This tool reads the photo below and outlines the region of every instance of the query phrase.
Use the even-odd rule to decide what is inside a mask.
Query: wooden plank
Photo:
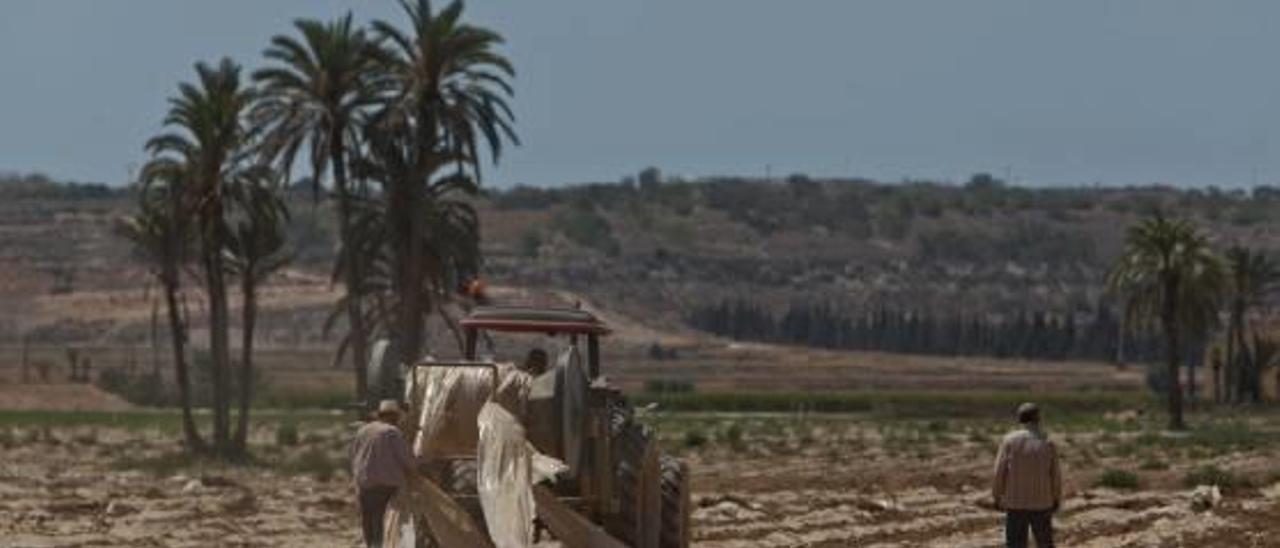
[[[424,477],[418,476],[411,481],[411,501],[414,514],[426,518],[428,526],[435,538],[442,546],[464,548],[491,548],[492,544],[483,529],[477,526],[470,514],[432,481]]]
[[[612,537],[599,526],[571,509],[556,497],[546,486],[536,485],[533,490],[538,516],[555,537],[568,548],[628,548],[625,544]]]
[[[638,488],[639,498],[637,505],[639,513],[637,522],[639,526],[636,536],[636,548],[658,548],[660,541],[662,496],[661,491],[661,475],[659,453],[657,447],[657,440],[651,438],[647,444],[639,472],[639,484]]]

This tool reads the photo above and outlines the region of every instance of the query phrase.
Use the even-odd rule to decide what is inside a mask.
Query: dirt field
[[[341,416],[266,416],[254,434],[257,465],[237,468],[183,463],[174,457],[176,433],[170,414],[81,414],[76,416],[8,413],[0,424],[0,539],[5,547],[100,546],[355,546],[357,535],[342,452],[348,430]],[[707,547],[892,546],[999,547],[1001,517],[989,508],[986,486],[989,463],[1004,425],[985,419],[914,421],[864,415],[819,416],[682,414],[656,417],[666,447],[687,457],[695,473],[695,544]],[[1065,457],[1068,499],[1058,521],[1061,546],[1169,546],[1236,547],[1280,545],[1279,415],[1268,413],[1247,417],[1221,416],[1199,419],[1191,435],[1173,436],[1161,432],[1149,418],[1078,416],[1050,428]],[[1137,484],[1120,489],[1096,486],[1106,470],[1131,472]],[[1196,482],[1220,484],[1221,501],[1194,494]],[[283,424],[298,425],[298,443],[279,433]]]
[[[941,422],[868,425],[852,418],[808,421],[740,419],[697,427],[718,441],[712,449],[692,452],[699,508],[695,514],[697,545],[710,547],[869,546],[1002,547],[1002,516],[991,509],[988,477],[1001,427],[988,423]],[[1205,430],[1185,438],[1171,437],[1137,425],[1103,423],[1067,425],[1056,437],[1064,455],[1067,499],[1057,521],[1059,545],[1101,547],[1175,546],[1218,547],[1280,546],[1280,478],[1272,431],[1252,441],[1225,422],[1202,426]],[[1189,476],[1223,484],[1221,504],[1204,508]],[[1109,470],[1134,474],[1137,487],[1120,489],[1098,486],[1100,476]]]

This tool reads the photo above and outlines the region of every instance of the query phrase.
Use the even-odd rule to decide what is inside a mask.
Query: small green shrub
[[[309,475],[322,482],[328,481],[333,478],[342,465],[337,460],[332,458],[323,450],[312,448],[304,451],[289,462],[288,468],[292,473]]]
[[[78,432],[73,436],[71,441],[75,444],[80,445],[85,445],[89,446],[98,444],[98,432],[96,428],[92,428]]]
[[[1204,465],[1188,472],[1183,479],[1183,485],[1189,488],[1204,485],[1215,485],[1223,489],[1248,486],[1248,481],[1235,475],[1231,471],[1222,469],[1214,465]]]
[[[600,251],[610,256],[616,256],[621,252],[621,247],[614,235],[609,221],[595,211],[594,206],[588,205],[575,206],[557,215],[553,221],[553,226],[571,240],[580,245]]]
[[[1095,483],[1096,486],[1120,490],[1132,490],[1137,489],[1140,485],[1140,478],[1134,473],[1126,470],[1112,469],[1106,469],[1098,478]]]
[[[685,432],[683,443],[686,448],[695,449],[704,446],[708,440],[706,435],[701,431],[696,429],[692,429]]]
[[[297,446],[299,442],[299,433],[297,424],[289,422],[280,425],[276,430],[275,439],[277,445],[288,447]]]
[[[1139,468],[1140,470],[1153,471],[1157,471],[1168,470],[1170,466],[1167,462],[1153,457],[1149,457],[1140,463]]]
[[[519,247],[521,256],[528,258],[536,258],[543,243],[542,236],[536,230],[528,229],[521,236]]]
[[[645,392],[652,394],[686,394],[695,392],[695,385],[692,381],[677,379],[667,379],[649,379],[645,381],[644,388]]]
[[[732,422],[725,431],[725,439],[732,447],[737,448],[741,446],[743,435],[743,430],[737,422]]]

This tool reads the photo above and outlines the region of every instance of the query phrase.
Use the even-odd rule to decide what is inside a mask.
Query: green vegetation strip
[[[662,411],[699,412],[760,412],[871,413],[905,418],[942,417],[1010,417],[1019,403],[1032,400],[1040,404],[1047,416],[1061,417],[1151,407],[1150,398],[1137,393],[1109,392],[1031,393],[1019,392],[727,392],[684,393],[642,393],[631,397],[639,406],[655,402]]]

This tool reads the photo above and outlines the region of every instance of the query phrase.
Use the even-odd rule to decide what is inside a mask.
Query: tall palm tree
[[[1250,353],[1250,359],[1252,366],[1257,368],[1259,379],[1253,387],[1255,391],[1254,397],[1260,400],[1261,392],[1261,372],[1270,369],[1274,369],[1276,387],[1280,391],[1280,340],[1269,338],[1265,338],[1256,333],[1253,336],[1253,347]]]
[[[1126,315],[1134,320],[1131,325],[1158,325],[1164,337],[1167,374],[1169,378],[1169,428],[1176,430],[1185,429],[1182,405],[1182,390],[1179,373],[1187,341],[1205,333],[1216,321],[1221,295],[1227,283],[1226,267],[1212,249],[1207,237],[1190,221],[1167,218],[1158,213],[1153,217],[1142,220],[1129,228],[1124,253],[1108,276],[1108,286],[1127,298]]]
[[[392,290],[395,296],[392,334],[397,340],[402,363],[411,363],[421,356],[426,317],[439,310],[440,285],[459,275],[459,268],[474,266],[479,236],[450,241],[443,235],[450,231],[476,233],[474,213],[459,200],[477,192],[481,178],[481,153],[486,149],[496,163],[506,142],[518,143],[512,127],[513,115],[506,101],[514,94],[508,80],[515,76],[511,63],[494,50],[504,41],[497,33],[462,22],[462,3],[455,0],[437,14],[427,0],[400,2],[410,22],[409,34],[385,21],[374,21],[373,28],[383,47],[377,57],[383,76],[378,82],[379,106],[365,126],[366,157],[361,163],[365,175],[380,184]]]
[[[1236,403],[1247,397],[1256,402],[1260,396],[1261,368],[1253,359],[1246,338],[1248,319],[1251,309],[1263,305],[1267,296],[1280,287],[1280,265],[1264,253],[1237,245],[1225,252],[1230,271],[1230,308],[1227,338],[1225,378],[1223,382],[1227,389],[1226,398]]]
[[[191,249],[191,236],[183,201],[185,191],[182,185],[185,175],[180,166],[163,160],[155,160],[147,164],[142,173],[142,184],[139,195],[139,212],[123,220],[117,227],[117,233],[134,244],[135,254],[147,264],[151,273],[161,285],[166,304],[173,357],[174,373],[182,414],[182,421],[185,445],[190,452],[202,452],[206,449],[192,416],[191,388],[186,353],[188,332],[186,319],[180,304],[182,297],[181,270],[188,260]]]
[[[258,309],[257,292],[259,285],[289,262],[290,258],[285,252],[286,237],[285,229],[288,219],[288,211],[270,179],[271,174],[265,172],[246,180],[251,186],[236,188],[237,204],[241,206],[234,216],[228,246],[229,269],[238,276],[242,298],[240,371],[238,375],[239,405],[237,424],[233,438],[233,452],[244,455],[247,448],[247,433],[253,382],[253,354],[256,319]]]
[[[294,26],[301,40],[286,35],[276,35],[264,54],[274,65],[254,72],[253,78],[262,85],[263,96],[255,110],[255,120],[267,127],[262,150],[288,172],[301,148],[309,149],[313,186],[317,190],[328,168],[332,169],[343,254],[334,275],[343,282],[346,294],[341,300],[348,322],[350,344],[340,346],[340,353],[350,347],[358,400],[364,401],[366,394],[367,335],[360,291],[363,261],[353,254],[355,247],[347,245],[352,236],[353,191],[347,176],[358,113],[373,100],[372,79],[376,56],[370,53],[373,45],[363,30],[354,26],[349,14],[328,24],[313,20],[295,20]]]
[[[152,154],[182,167],[185,173],[187,214],[194,220],[199,244],[200,265],[208,303],[213,390],[213,436],[215,453],[223,457],[233,457],[230,435],[230,376],[228,335],[229,317],[224,253],[229,234],[226,216],[228,188],[234,186],[252,170],[254,131],[246,116],[254,97],[253,92],[242,83],[240,66],[225,57],[215,67],[202,62],[196,64],[197,82],[180,84],[178,95],[172,98],[164,124],[171,130],[148,141],[147,148]]]

